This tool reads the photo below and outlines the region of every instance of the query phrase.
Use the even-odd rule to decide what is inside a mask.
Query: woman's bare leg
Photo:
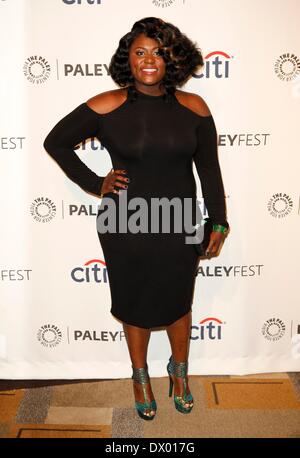
[[[150,329],[141,328],[123,323],[123,327],[130,356],[133,367],[138,368],[145,367],[147,360],[147,355],[148,345],[150,337]],[[135,400],[144,404],[145,400],[141,384],[134,381],[133,385]],[[146,392],[148,396],[151,402],[154,398],[150,383],[146,385]],[[153,415],[156,413],[148,408],[145,412]]]
[[[172,351],[173,357],[176,362],[181,362],[188,361],[189,348],[190,344],[191,320],[191,311],[175,322],[170,325],[166,328]],[[183,396],[183,378],[177,377],[172,377],[174,382],[174,393],[178,396]],[[190,402],[185,404],[185,408],[191,406],[193,403]],[[188,386],[188,379],[187,381],[187,394],[191,393]]]

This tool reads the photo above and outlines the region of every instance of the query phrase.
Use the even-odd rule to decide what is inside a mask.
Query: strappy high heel
[[[132,365],[133,372],[132,379],[138,383],[140,383],[142,386],[145,402],[146,403],[135,402],[135,406],[138,414],[142,419],[147,420],[153,420],[156,414],[157,409],[157,405],[155,400],[150,401],[147,394],[145,385],[150,382],[147,363],[146,366],[142,368],[134,368]],[[155,411],[154,415],[144,413],[147,409]]]
[[[180,412],[185,414],[190,413],[193,407],[193,404],[188,407],[185,407],[185,404],[189,404],[193,403],[193,398],[191,393],[187,394],[187,373],[188,363],[187,361],[183,362],[175,362],[171,354],[167,367],[167,369],[169,376],[170,383],[169,388],[169,397],[171,397],[173,389],[174,383],[171,375],[178,377],[183,378],[183,387],[184,389],[183,396],[178,396],[174,394],[174,400],[175,408]]]

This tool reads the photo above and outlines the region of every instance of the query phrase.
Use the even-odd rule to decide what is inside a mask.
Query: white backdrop
[[[299,249],[299,191],[300,47],[299,24],[300,4],[298,0],[136,0],[0,0],[1,74],[1,155],[1,230],[0,379],[100,378],[131,377],[131,365],[122,326],[110,313],[109,281],[96,229],[97,198],[89,195],[67,178],[43,148],[43,139],[58,120],[93,95],[116,87],[106,69],[121,37],[130,30],[135,21],[148,16],[155,16],[174,23],[201,48],[206,62],[203,74],[194,75],[182,89],[200,94],[205,99],[213,114],[219,135],[219,157],[226,194],[228,215],[231,231],[218,257],[200,262],[195,286],[189,367],[189,374],[241,374],[300,370]],[[170,348],[165,331],[154,331],[151,336],[148,355],[149,373],[153,377],[165,375]],[[96,140],[82,145],[78,151],[80,158],[99,175],[105,176],[111,168],[110,154]],[[199,199],[203,205],[200,182],[194,167]]]

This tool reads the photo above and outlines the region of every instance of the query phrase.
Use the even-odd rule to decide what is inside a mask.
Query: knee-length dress
[[[201,116],[180,103],[174,94],[169,100],[163,95],[148,95],[136,89],[135,98],[132,91],[128,89],[126,101],[109,113],[98,114],[84,102],[58,122],[46,137],[44,147],[58,163],[70,179],[89,192],[99,195],[104,178],[97,175],[82,162],[74,151],[74,147],[87,138],[97,137],[109,153],[114,170],[125,169],[130,180],[127,190],[122,192],[123,204],[127,198],[127,213],[121,230],[119,209],[122,197],[112,192],[105,194],[100,204],[97,216],[97,230],[107,268],[111,297],[111,314],[127,324],[145,328],[170,325],[191,310],[196,270],[199,259],[196,245],[185,243],[187,233],[183,221],[183,209],[181,232],[177,232],[174,225],[175,211],[170,210],[170,226],[164,229],[161,216],[156,231],[150,229],[154,216],[152,202],[165,198],[171,203],[174,197],[183,208],[186,197],[193,202],[193,210],[197,202],[195,178],[192,165],[194,161],[199,176],[205,205],[214,224],[227,224],[224,190],[217,153],[217,136],[213,116]],[[140,232],[124,229],[124,225],[141,207],[134,198],[141,198],[147,210],[135,223],[140,226]],[[104,212],[108,213],[107,199],[114,203],[116,225],[105,232],[103,228]],[[195,212],[193,212],[193,223],[195,223]]]

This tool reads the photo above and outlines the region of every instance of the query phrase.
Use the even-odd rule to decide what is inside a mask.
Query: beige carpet
[[[194,397],[195,407],[189,415],[183,415],[175,410],[172,399],[168,397],[168,378],[152,378],[152,387],[158,406],[156,418],[149,423],[139,418],[135,410],[131,379],[112,380],[44,381],[0,381],[0,438],[124,438],[128,437],[147,438],[217,438],[296,438],[300,438],[300,373],[274,373],[239,377],[235,376],[190,376],[190,388]]]

